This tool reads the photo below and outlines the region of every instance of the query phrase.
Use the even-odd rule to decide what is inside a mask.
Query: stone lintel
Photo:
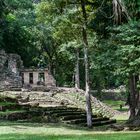
[[[30,72],[28,73],[32,72],[30,73],[35,72],[44,72],[48,71],[48,68],[37,68],[39,69],[35,68],[34,69],[28,68],[30,69],[24,69],[20,71],[24,73],[25,72]]]

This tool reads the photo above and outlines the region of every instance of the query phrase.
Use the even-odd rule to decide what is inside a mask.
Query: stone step
[[[87,114],[81,111],[77,112],[79,111],[74,112],[70,111],[72,112],[63,112],[55,113],[53,114],[52,112],[53,115],[57,117],[61,117],[71,115],[83,115]]]
[[[36,110],[41,110],[47,112],[51,112],[49,113],[53,112],[57,112],[55,113],[59,112],[63,112],[76,111],[83,111],[81,109],[72,107],[66,108],[68,107],[62,106],[58,106],[54,107],[39,107],[35,108],[37,107],[31,109]]]
[[[4,102],[7,103],[5,102],[17,103],[17,99],[13,98],[0,96],[0,102]]]
[[[19,87],[11,87],[10,90],[13,91],[21,91],[21,89],[22,87],[17,88]]]
[[[46,112],[46,113],[59,114],[67,114],[65,113],[72,114],[79,113],[86,114],[86,112],[79,110],[49,110],[47,111]]]
[[[9,105],[11,104],[7,105],[0,105],[0,111],[4,111],[4,112],[8,110],[8,111],[21,110],[30,110],[28,109],[32,106],[25,105],[13,104]]]
[[[71,124],[77,124],[86,123],[87,121],[85,117],[85,119],[81,118],[80,117],[79,115],[79,119],[76,119],[67,121],[63,121],[64,123]],[[97,117],[99,118],[92,118],[93,123],[96,122],[100,122],[109,120],[109,118]]]
[[[108,120],[104,121],[101,121],[95,122],[94,121],[92,125],[95,126],[99,126],[108,125],[116,123],[116,120]],[[81,123],[80,126],[87,127],[87,124],[85,123]]]
[[[31,119],[32,117],[39,116],[43,115],[43,112],[39,112],[31,111],[22,110],[20,111],[16,111],[2,112],[0,110],[0,120],[4,120],[15,121],[20,120]]]
[[[62,117],[61,119],[64,121],[76,119],[82,118],[80,119],[86,119],[86,114],[82,115],[78,116],[80,115],[70,115]],[[92,115],[93,118],[97,118],[97,115]]]
[[[4,111],[5,112],[7,110],[11,111],[14,110],[18,110],[22,108],[18,105],[16,104],[14,105],[0,105],[0,111]]]

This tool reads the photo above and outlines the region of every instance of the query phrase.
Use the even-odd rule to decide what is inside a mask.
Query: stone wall
[[[47,87],[56,87],[56,81],[53,76],[49,73],[48,74],[46,82]]]
[[[1,50],[0,51],[0,72],[2,72],[4,68],[5,62],[6,64],[7,57],[5,51]]]
[[[6,54],[5,51],[1,50],[0,51],[0,89],[4,90],[8,90],[14,88],[18,88],[22,87],[22,79],[19,72],[20,70],[23,66],[23,62],[21,60],[20,56],[16,54]]]
[[[30,85],[32,88],[32,90],[37,90],[37,89],[41,90],[41,87],[43,91],[44,89],[48,88],[48,89],[56,87],[56,82],[54,78],[48,70],[47,68],[43,68],[37,69],[36,68],[32,69],[31,68],[29,69],[24,69],[20,72],[22,72],[24,78],[23,79],[24,82],[23,87],[27,87],[25,86]],[[32,83],[30,83],[30,74],[32,74]],[[41,75],[39,74],[43,74],[42,76],[44,77],[40,77]]]

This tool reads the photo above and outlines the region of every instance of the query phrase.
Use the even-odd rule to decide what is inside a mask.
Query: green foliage
[[[32,30],[31,28],[34,23],[34,14],[33,9],[32,0],[27,0],[29,1],[23,0],[4,0],[3,3],[3,5],[4,7],[2,12],[3,16],[1,23],[0,30],[0,40],[1,40],[0,44],[0,48],[6,50],[6,52],[13,53],[18,53],[22,58],[24,62],[25,66],[28,66],[33,64],[32,59],[33,55],[36,55],[33,53],[36,53],[36,49],[33,44],[34,36],[33,38]]]
[[[118,68],[116,72],[126,76],[129,76],[131,74],[139,74],[140,60],[139,53],[140,55],[140,32],[139,23],[140,23],[139,21],[137,22],[132,22],[128,24],[114,28],[114,33],[112,35],[112,40],[114,44],[117,44],[117,49],[116,54],[118,58],[119,63],[118,64]],[[117,36],[116,34],[117,32]]]
[[[140,1],[138,0],[126,0],[124,1],[126,5],[128,10],[129,10],[129,13],[132,19],[135,20],[139,20],[140,12]]]
[[[25,67],[38,66],[42,63],[43,67],[49,67],[58,82],[57,84],[62,86],[67,85],[74,86],[74,80],[73,76],[75,71],[76,49],[78,48],[80,52],[80,58],[83,58],[83,46],[82,39],[83,19],[80,4],[80,0],[35,0],[0,0],[0,49],[4,49],[10,53],[18,53],[23,59]],[[92,88],[98,89],[115,87],[125,83],[128,75],[131,73],[135,74],[139,73],[140,61],[139,54],[140,48],[139,21],[138,21],[140,13],[140,4],[139,0],[125,0],[124,2],[131,18],[130,22],[124,25],[120,25],[119,27],[114,27],[112,5],[112,1],[106,0],[105,1],[99,0],[98,1],[92,0],[85,0],[87,16],[87,28],[89,47],[90,73],[90,83]],[[83,59],[80,59],[80,77],[82,88],[84,87],[84,63]],[[122,23],[126,23],[126,19],[123,14],[122,19]]]

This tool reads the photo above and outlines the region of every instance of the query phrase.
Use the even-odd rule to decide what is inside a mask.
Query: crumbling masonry
[[[12,88],[18,88],[22,87],[22,77],[21,77],[19,72],[23,67],[23,62],[21,61],[21,57],[19,55],[15,54],[6,54],[5,51],[1,50],[0,51],[0,89],[4,89],[8,90]]]
[[[37,89],[41,90],[45,88],[56,87],[55,80],[53,77],[46,68],[44,69],[24,69],[23,64],[23,63],[20,56],[16,54],[6,54],[4,50],[0,50],[0,90],[11,90],[25,87],[29,87],[30,86],[32,90]]]

